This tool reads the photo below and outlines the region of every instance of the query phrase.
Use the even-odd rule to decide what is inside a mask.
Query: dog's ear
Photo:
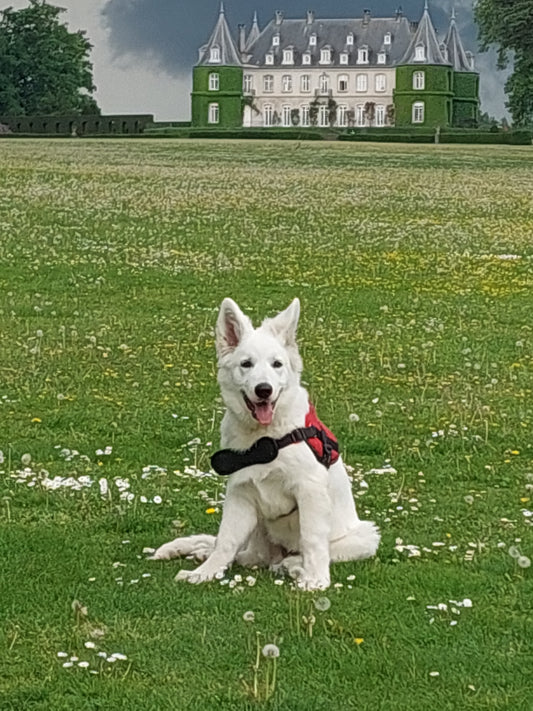
[[[215,341],[217,353],[219,357],[227,355],[237,347],[245,334],[253,329],[250,319],[243,313],[235,302],[231,298],[227,298],[222,302],[217,322],[215,332]]]
[[[296,345],[296,337],[298,324],[300,313],[300,302],[298,298],[295,298],[287,309],[281,312],[274,318],[265,320],[264,325],[270,329],[275,335],[284,341],[286,346]]]

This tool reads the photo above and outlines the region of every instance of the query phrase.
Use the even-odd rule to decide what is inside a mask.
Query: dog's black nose
[[[272,394],[273,390],[272,386],[267,383],[259,383],[255,388],[255,393],[257,397],[261,400],[268,400]]]

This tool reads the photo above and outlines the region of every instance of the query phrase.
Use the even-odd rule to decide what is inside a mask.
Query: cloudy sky
[[[198,56],[198,48],[208,39],[218,15],[219,0],[48,0],[66,9],[64,19],[72,30],[84,29],[93,45],[94,80],[97,87],[96,97],[103,113],[153,113],[158,120],[185,120],[190,118],[191,69]],[[233,29],[240,23],[250,24],[253,11],[257,9],[261,27],[268,22],[276,9],[282,9],[287,17],[303,17],[309,7],[322,17],[356,17],[367,7],[376,15],[391,16],[400,3],[403,7],[404,14],[414,21],[420,19],[424,0],[309,0],[229,0],[225,0],[227,18]],[[503,85],[507,74],[497,71],[494,53],[477,55],[476,61],[481,77],[482,109],[499,118],[505,114]],[[472,0],[430,0],[430,9],[434,23],[442,36],[446,30],[452,3],[456,8],[458,21],[466,48],[477,52],[477,31],[472,18]],[[26,7],[28,0],[0,0],[0,9]]]

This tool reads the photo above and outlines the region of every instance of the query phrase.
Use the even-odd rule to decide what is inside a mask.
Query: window
[[[263,111],[263,118],[265,127],[270,127],[274,125],[274,110],[272,105],[265,105]]]
[[[283,50],[283,64],[293,64],[294,62],[294,53],[292,47],[291,49],[287,49]]]
[[[272,93],[273,91],[274,79],[273,75],[265,75],[263,79],[263,84],[264,92],[267,93]]]
[[[365,124],[365,109],[364,105],[358,105],[356,108],[356,125],[361,127],[366,125]]]
[[[268,53],[265,57],[265,61],[266,65],[273,65],[274,63],[274,56],[272,53]]]
[[[360,64],[368,64],[369,59],[368,58],[368,49],[367,47],[363,47],[358,50],[358,56],[357,63]]]
[[[220,119],[219,104],[217,103],[210,103],[208,109],[209,110],[208,117],[208,124],[218,124]]]
[[[272,46],[279,46],[280,44],[280,36],[279,34],[275,34],[272,39]]]
[[[356,91],[359,92],[366,92],[368,88],[368,76],[365,74],[358,74],[356,78]]]
[[[220,87],[220,75],[217,73],[213,73],[209,74],[209,90],[212,91],[218,91]]]
[[[305,105],[300,108],[300,123],[302,127],[309,127],[310,125],[310,107]]]
[[[424,123],[425,106],[424,102],[414,102],[412,108],[412,123]]]
[[[383,127],[385,124],[385,106],[383,105],[377,105],[376,107],[375,120],[375,125],[378,127]]]
[[[285,93],[292,92],[293,86],[292,76],[290,75],[283,75],[282,78],[282,91]]]
[[[305,65],[310,65],[311,63],[311,54],[307,52],[302,55],[302,64]]]
[[[349,60],[349,56],[348,53],[344,52],[340,54],[340,64],[343,65],[348,65]]]
[[[329,76],[325,74],[322,74],[319,78],[319,93],[322,94],[327,94],[329,91],[330,85]]]
[[[425,61],[426,55],[425,50],[425,46],[422,44],[418,44],[415,49],[415,61]]]
[[[330,64],[331,62],[331,50],[328,48],[321,50],[320,59],[320,63],[323,64]]]
[[[243,89],[245,93],[251,93],[253,90],[253,75],[249,74],[245,74],[243,80]]]
[[[413,90],[425,90],[425,71],[418,71],[413,73]]]
[[[390,32],[386,32],[384,36],[384,45],[391,45],[392,38]]]
[[[316,46],[317,44],[317,35],[314,33],[312,33],[309,38],[309,45],[312,46]]]
[[[282,109],[282,126],[286,127],[290,127],[292,125],[291,120],[291,107],[287,105],[284,105]]]
[[[340,75],[338,79],[338,91],[341,92],[347,92],[348,90],[349,84],[349,80],[348,75]]]
[[[382,51],[378,53],[377,58],[377,63],[380,64],[386,64],[387,56],[385,52]]]
[[[349,46],[353,46],[354,42],[354,34],[350,32],[347,36],[346,40],[346,44]]]
[[[310,75],[301,75],[301,79],[300,84],[302,93],[303,92],[310,92],[311,90],[311,86]]]
[[[319,127],[329,127],[329,110],[327,105],[321,105],[319,108],[318,123]]]
[[[221,61],[220,52],[220,48],[217,46],[213,46],[210,50],[210,62],[214,63],[219,62]]]
[[[386,90],[386,75],[384,74],[376,74],[375,79],[375,91],[378,92],[385,92]]]
[[[337,115],[337,125],[342,128],[347,127],[348,123],[348,107],[344,105],[338,106]]]

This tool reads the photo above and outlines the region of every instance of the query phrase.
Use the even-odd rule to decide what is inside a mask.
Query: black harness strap
[[[246,467],[258,464],[268,464],[277,458],[279,450],[293,444],[306,442],[319,462],[328,468],[331,464],[333,452],[339,452],[338,443],[334,440],[330,439],[324,431],[312,426],[296,429],[279,439],[264,437],[256,441],[248,450],[242,451],[227,449],[216,452],[211,458],[211,464],[216,473],[223,476],[228,476]],[[322,451],[321,455],[310,443],[310,439],[319,439],[322,444]]]

